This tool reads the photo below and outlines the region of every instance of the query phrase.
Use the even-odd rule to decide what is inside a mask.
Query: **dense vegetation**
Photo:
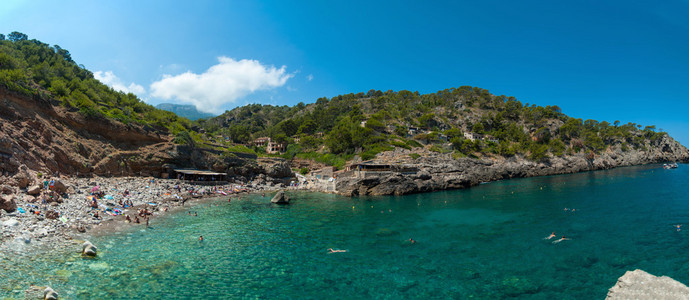
[[[152,126],[159,129],[170,131],[175,134],[189,129],[191,124],[189,120],[179,117],[173,113],[157,109],[145,103],[132,93],[118,92],[96,80],[90,71],[73,61],[69,52],[57,45],[51,46],[34,39],[29,40],[26,34],[18,32],[12,32],[7,36],[0,34],[0,84],[13,91],[29,96],[47,100],[54,99],[60,101],[61,105],[69,109],[77,110],[84,116],[88,118],[107,118],[114,119],[126,124],[133,123]]]
[[[534,160],[545,160],[549,157],[581,152],[592,156],[610,147],[619,147],[622,152],[631,149],[642,149],[663,137],[665,132],[656,132],[654,125],[645,127],[632,123],[622,125],[617,120],[613,124],[603,121],[577,119],[564,115],[558,107],[523,104],[513,97],[496,96],[481,88],[464,86],[423,95],[411,91],[385,92],[372,90],[367,93],[341,95],[330,99],[320,98],[313,104],[306,105],[301,103],[293,107],[255,104],[237,108],[213,119],[199,121],[199,125],[205,129],[208,136],[222,136],[234,143],[246,143],[257,137],[268,136],[280,142],[290,142],[285,158],[298,157],[313,159],[339,166],[356,154],[363,159],[373,158],[376,154],[396,147],[410,149],[422,146],[437,152],[452,152],[457,156],[510,156],[521,155]],[[464,133],[471,133],[475,139],[466,138]]]

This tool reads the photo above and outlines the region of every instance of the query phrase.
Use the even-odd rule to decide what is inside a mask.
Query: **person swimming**
[[[329,253],[333,253],[348,252],[348,250],[342,250],[330,248],[328,250]]]
[[[545,239],[547,239],[548,240],[553,238],[556,237],[555,232],[552,232],[549,236],[544,238]]]
[[[199,241],[203,241],[204,239],[202,235],[199,237]]]
[[[676,225],[672,225],[675,226],[677,231],[679,232],[681,229],[682,224],[678,224]]]
[[[565,240],[571,240],[568,238],[566,238],[563,234],[562,238],[559,239],[552,242],[554,244],[558,243]]]
[[[414,244],[417,242],[411,238],[408,240],[410,243],[410,244]]]

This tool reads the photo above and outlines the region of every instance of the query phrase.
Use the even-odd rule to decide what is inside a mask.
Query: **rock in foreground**
[[[97,249],[93,244],[88,241],[85,241],[82,246],[82,255],[84,256],[91,257],[95,257],[97,254]]]
[[[280,191],[272,198],[271,203],[282,204],[289,204],[290,202],[290,198],[287,196],[286,196],[284,191]]]
[[[627,271],[609,291],[606,299],[685,299],[689,299],[689,287],[669,277],[665,276],[658,277],[638,269],[633,271]]]

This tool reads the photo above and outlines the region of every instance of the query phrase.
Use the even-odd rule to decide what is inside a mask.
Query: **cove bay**
[[[516,297],[523,299],[603,299],[607,291],[626,270],[643,269],[653,274],[669,276],[681,282],[689,282],[689,263],[681,255],[689,244],[688,230],[677,230],[674,225],[686,223],[689,218],[689,203],[686,165],[666,171],[659,164],[574,174],[509,180],[483,184],[469,189],[410,195],[350,198],[321,193],[291,192],[292,204],[288,206],[270,205],[270,195],[251,194],[229,202],[225,198],[209,199],[152,221],[151,228],[133,227],[129,230],[91,237],[91,241],[100,247],[97,259],[83,259],[77,251],[31,255],[1,254],[0,267],[8,287],[0,291],[3,297],[21,298],[27,282],[34,284],[48,283],[66,298],[270,298],[274,299],[359,298],[466,298],[489,299]],[[328,253],[329,248],[347,250],[341,253]],[[554,244],[562,235],[570,239]],[[546,239],[553,231],[557,238]]]

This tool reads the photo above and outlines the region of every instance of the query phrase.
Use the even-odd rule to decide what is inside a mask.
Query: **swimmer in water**
[[[328,250],[329,253],[333,253],[348,252],[348,250],[342,250],[330,248]]]
[[[675,226],[677,231],[679,232],[681,229],[682,224],[678,224],[676,225],[672,225]]]
[[[203,241],[204,240],[203,236],[200,236],[199,239],[199,241]]]
[[[410,244],[414,244],[417,242],[411,238],[409,240]]]
[[[544,238],[545,239],[549,240],[550,239],[554,238],[556,236],[555,233],[556,232],[552,232],[549,236]]]
[[[562,238],[559,239],[552,242],[554,244],[558,243],[565,240],[571,240],[568,238],[566,238],[563,234]]]

